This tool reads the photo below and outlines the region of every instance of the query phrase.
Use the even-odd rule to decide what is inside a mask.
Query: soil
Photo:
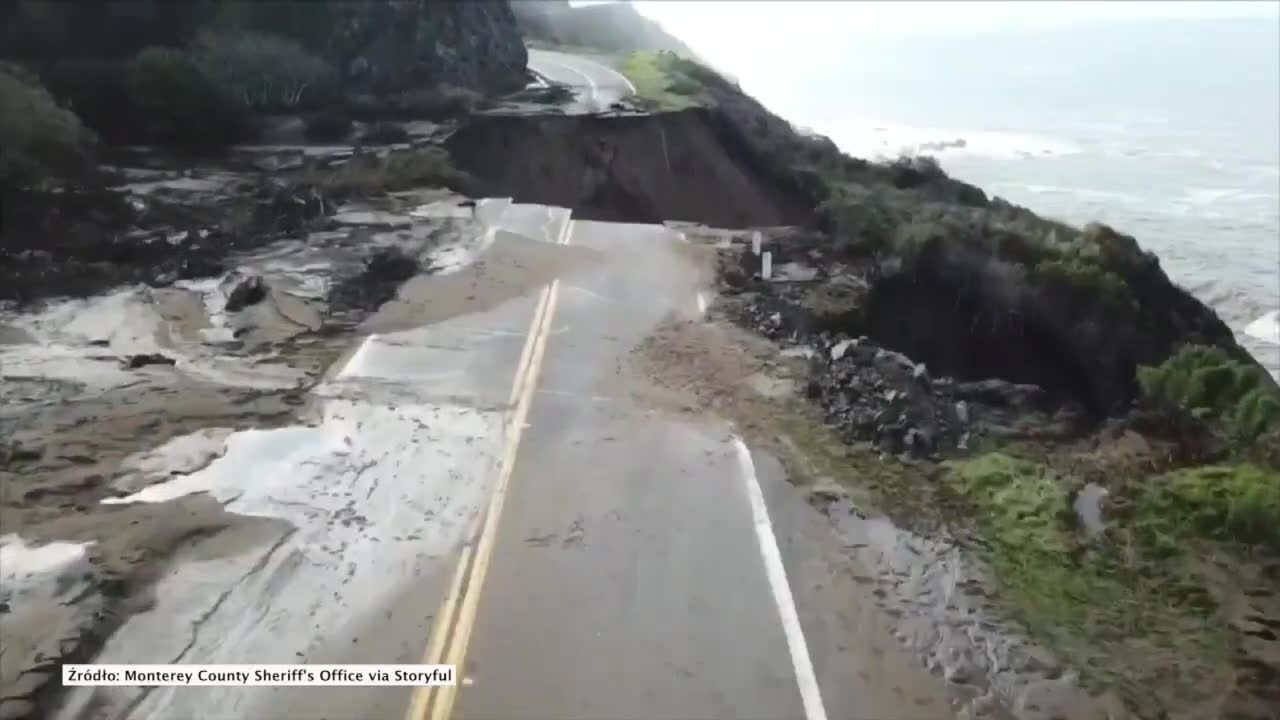
[[[481,180],[484,194],[571,208],[577,218],[604,221],[656,223],[667,221],[691,221],[724,228],[811,224],[813,203],[809,197],[759,166],[755,156],[728,143],[714,113],[702,109],[648,116],[475,116],[445,142],[456,166]]]

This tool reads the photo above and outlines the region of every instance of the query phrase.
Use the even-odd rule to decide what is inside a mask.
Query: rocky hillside
[[[211,147],[255,138],[266,115],[300,112],[327,115],[326,122],[316,123],[315,140],[340,140],[350,115],[374,115],[389,107],[430,115],[459,105],[457,98],[515,89],[525,82],[527,54],[509,4],[505,0],[451,3],[428,0],[337,0],[258,2],[251,0],[194,0],[188,3],[96,0],[73,4],[43,0],[17,0],[6,5],[0,37],[0,57],[35,73],[62,106],[72,111],[106,143]]]

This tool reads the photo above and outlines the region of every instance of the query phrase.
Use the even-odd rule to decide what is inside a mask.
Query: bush
[[[0,65],[0,189],[11,189],[44,183],[78,174],[91,166],[91,146],[94,139],[93,134],[85,129],[75,115],[57,104],[49,93],[30,75],[15,66]]]
[[[1140,366],[1137,371],[1137,378],[1144,397],[1149,401],[1179,409],[1215,423],[1231,439],[1249,443],[1280,426],[1280,393],[1261,367],[1235,359],[1219,348],[1191,345],[1184,348],[1159,366]]]
[[[1249,464],[1195,467],[1180,470],[1149,480],[1137,511],[1152,519],[1151,523],[1160,533],[1174,537],[1191,534],[1213,539],[1250,544],[1268,544],[1280,549],[1280,474]]]
[[[306,120],[304,130],[304,137],[310,142],[344,142],[350,135],[353,128],[353,122],[349,114],[341,110],[334,110],[313,115]]]
[[[703,86],[695,79],[677,70],[675,66],[676,56],[670,52],[633,52],[624,62],[620,71],[633,85],[639,98],[656,109],[663,111],[677,111],[698,105],[696,97],[702,94]]]
[[[276,112],[318,108],[334,101],[337,95],[337,73],[333,68],[292,41],[264,34],[245,31],[205,31],[200,34],[195,45],[195,57],[204,71],[228,92],[256,112]]]
[[[1115,273],[1077,259],[1048,259],[1037,263],[1028,275],[1034,284],[1063,289],[1083,305],[1090,303],[1108,308],[1118,313],[1130,313],[1136,310],[1136,303],[1125,281]]]
[[[129,61],[66,59],[56,63],[44,74],[50,91],[105,141],[113,143],[130,142],[137,129],[134,121],[136,115],[129,91]]]
[[[48,73],[51,90],[107,142],[118,144],[157,144],[191,148],[214,147],[244,140],[252,135],[252,121],[248,108],[210,76],[191,53],[165,48],[148,48],[129,61],[106,61],[90,59],[72,59],[55,64]]]
[[[130,66],[129,91],[144,142],[168,145],[195,147],[219,146],[243,140],[250,135],[251,119],[246,107],[210,76],[191,53],[163,48],[149,48],[140,52]]]
[[[896,233],[900,223],[899,219],[889,207],[885,200],[876,193],[858,186],[849,185],[837,188],[829,198],[818,205],[816,211],[820,227],[834,236],[837,246],[841,251],[859,254],[876,254],[888,248]]]

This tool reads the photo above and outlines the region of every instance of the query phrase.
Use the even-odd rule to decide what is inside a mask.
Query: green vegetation
[[[858,185],[842,184],[833,188],[829,197],[817,206],[816,211],[819,221],[825,227],[836,230],[836,244],[844,253],[874,255],[889,247],[900,221],[877,191]]]
[[[210,75],[194,53],[170,48],[152,47],[143,50],[129,61],[101,61],[89,59],[71,59],[51,66],[48,76],[51,91],[107,142],[119,144],[162,144],[189,148],[214,147],[244,140],[252,135],[252,118],[248,107]]]
[[[634,52],[623,61],[621,72],[635,86],[637,95],[657,111],[676,111],[708,104],[709,100],[708,89],[718,84],[728,83],[713,71],[698,63],[670,52]]]
[[[149,142],[179,146],[217,146],[240,141],[249,136],[251,118],[247,108],[226,88],[220,85],[191,53],[167,48],[147,48],[138,54],[129,70],[127,97],[133,121],[140,124],[140,136]]]
[[[1070,502],[1081,482],[1038,463],[996,452],[949,464],[944,486],[973,511],[971,525],[985,541],[984,550],[1002,590],[997,600],[1036,635],[1050,639],[1081,672],[1086,681],[1116,688],[1143,706],[1156,700],[1150,685],[1161,681],[1156,677],[1140,678],[1129,660],[1157,652],[1173,652],[1185,668],[1218,666],[1227,649],[1230,633],[1205,579],[1196,575],[1189,543],[1173,541],[1168,532],[1183,538],[1212,536],[1209,524],[1181,523],[1170,507],[1176,500],[1183,511],[1216,517],[1225,498],[1261,480],[1249,470],[1240,470],[1241,488],[1203,494],[1211,472],[1194,480],[1180,478],[1169,485],[1171,496],[1157,495],[1159,483],[1133,486],[1148,493],[1132,504],[1137,509],[1111,519],[1105,540],[1090,543],[1075,521]]]
[[[1234,465],[1215,465],[1182,469],[1148,480],[1139,501],[1136,514],[1142,519],[1144,529],[1154,537],[1179,539],[1197,537],[1249,545],[1268,545],[1280,551],[1280,472],[1245,463]]]
[[[391,153],[383,157],[369,153],[356,155],[348,162],[336,168],[308,170],[304,179],[335,194],[385,192],[394,192],[425,186],[445,187],[461,193],[474,193],[476,181],[472,176],[453,167],[446,152],[437,148],[424,148],[409,152]]]
[[[1261,367],[1233,358],[1219,348],[1190,345],[1157,367],[1141,366],[1137,370],[1138,381],[1144,397],[1150,401],[1179,409],[1211,422],[1229,439],[1241,443],[1249,443],[1280,425],[1280,395]]]
[[[0,65],[0,188],[16,188],[54,178],[63,178],[83,171],[89,167],[93,134],[85,129],[75,115],[58,105],[51,96],[34,78],[17,68]]]
[[[204,31],[196,40],[194,55],[202,70],[226,91],[256,112],[274,112],[316,108],[334,102],[337,94],[337,73],[333,68],[292,41],[260,33],[238,31]]]
[[[1061,288],[1070,292],[1083,303],[1096,303],[1113,311],[1123,312],[1136,310],[1136,305],[1127,285],[1121,277],[1099,265],[1083,262],[1076,258],[1043,260],[1039,262],[1032,268],[1029,277],[1035,284]]]

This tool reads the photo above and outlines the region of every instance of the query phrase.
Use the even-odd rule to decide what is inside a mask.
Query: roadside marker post
[[[762,260],[762,268],[761,275],[762,279],[767,281],[771,279],[772,261],[771,252],[767,251],[763,253]]]
[[[752,237],[752,254],[760,257],[762,248],[762,236],[760,231],[754,231]]]

